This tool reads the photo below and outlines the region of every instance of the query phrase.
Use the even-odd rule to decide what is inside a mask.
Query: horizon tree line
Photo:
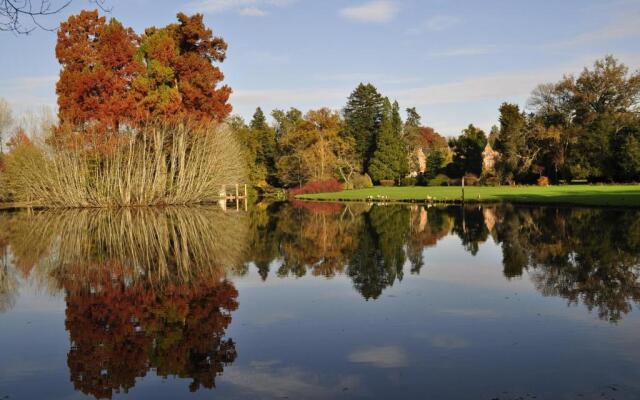
[[[535,183],[542,178],[554,183],[582,180],[592,182],[640,182],[640,71],[629,73],[629,68],[610,55],[595,62],[592,69],[585,68],[578,76],[566,75],[559,82],[542,84],[534,89],[527,103],[527,112],[517,104],[505,102],[499,108],[499,126],[492,126],[489,134],[470,123],[457,137],[446,138],[421,122],[421,117],[414,108],[406,108],[406,121],[402,120],[399,104],[382,95],[371,83],[361,83],[352,92],[342,110],[318,109],[305,113],[293,107],[287,111],[276,109],[271,114],[275,123],[269,125],[262,109],[258,107],[249,125],[237,116],[232,117],[231,124],[245,143],[252,182],[258,186],[293,187],[316,181],[336,179],[351,187],[358,187],[359,177],[367,175],[375,183],[404,185],[453,183],[465,175],[472,183],[497,184]],[[487,168],[483,164],[487,149],[496,155],[495,166]]]

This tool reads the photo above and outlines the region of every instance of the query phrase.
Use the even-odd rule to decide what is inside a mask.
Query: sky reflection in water
[[[48,212],[0,214],[0,355],[0,397],[19,398],[179,398],[188,395],[198,398],[431,398],[478,399],[638,398],[640,394],[640,321],[635,310],[640,300],[640,210],[496,206],[431,208],[419,206],[379,206],[315,203],[256,205],[247,213],[207,208],[189,209]]]

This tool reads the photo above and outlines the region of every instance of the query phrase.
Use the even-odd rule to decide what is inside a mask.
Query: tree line
[[[592,69],[585,68],[577,77],[568,75],[558,82],[539,85],[532,93],[524,110],[517,104],[504,102],[499,109],[499,125],[492,127],[489,133],[471,124],[456,137],[446,138],[421,122],[421,117],[415,108],[406,108],[404,122],[398,102],[385,97],[371,84],[360,84],[353,90],[341,111],[323,108],[305,113],[295,108],[272,111],[273,124],[269,124],[262,109],[258,108],[248,124],[236,115],[228,120],[244,144],[251,181],[258,186],[297,187],[309,182],[337,179],[349,187],[362,187],[373,183],[402,185],[429,184],[437,185],[457,183],[464,175],[469,183],[502,184],[548,182],[555,183],[585,180],[592,182],[630,182],[640,180],[640,72],[630,73],[627,67],[610,55],[595,62]]]

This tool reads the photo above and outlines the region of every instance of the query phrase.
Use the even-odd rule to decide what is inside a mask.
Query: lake
[[[640,209],[545,207],[503,205],[430,207],[419,205],[381,205],[292,202],[253,205],[249,209],[193,208],[0,212],[0,399],[130,398],[135,399],[217,398],[225,399],[640,399]]]

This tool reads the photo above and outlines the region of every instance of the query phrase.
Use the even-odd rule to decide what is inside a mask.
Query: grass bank
[[[465,188],[465,202],[469,203],[478,202],[504,202],[538,204],[560,204],[602,206],[623,206],[640,207],[640,185],[562,185],[545,187],[531,186],[512,187],[508,186],[488,187],[473,186]],[[427,201],[436,202],[456,202],[461,200],[461,187],[424,187],[420,186],[406,187],[384,187],[378,186],[373,188],[349,190],[338,192],[300,195],[296,198],[309,200],[344,201],[376,201],[419,202]]]

